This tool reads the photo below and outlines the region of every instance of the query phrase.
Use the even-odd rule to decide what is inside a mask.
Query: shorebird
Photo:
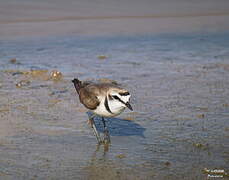
[[[132,107],[129,102],[131,94],[126,90],[118,86],[111,83],[101,83],[81,82],[81,81],[77,79],[73,79],[72,81],[79,96],[80,101],[87,109],[93,113],[93,115],[89,117],[89,122],[93,130],[99,144],[102,143],[110,143],[110,136],[104,118],[114,117],[120,114],[124,111],[126,107],[133,111]],[[104,138],[102,141],[101,139],[98,131],[97,130],[94,122],[94,118],[96,115],[101,116],[104,127]]]

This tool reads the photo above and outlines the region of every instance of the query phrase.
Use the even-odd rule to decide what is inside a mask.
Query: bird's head
[[[120,105],[120,106],[129,108],[132,112],[133,110],[132,105],[131,107],[129,100],[130,102],[130,98],[131,96],[129,92],[125,90],[121,89],[114,89],[112,90],[108,93],[108,95],[109,101],[112,102],[112,101]]]

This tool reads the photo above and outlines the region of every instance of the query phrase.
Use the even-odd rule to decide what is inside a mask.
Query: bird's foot
[[[103,143],[105,144],[109,144],[111,142],[110,139],[109,131],[106,129],[104,131],[104,136]]]

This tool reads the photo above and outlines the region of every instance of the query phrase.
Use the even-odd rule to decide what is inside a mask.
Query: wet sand
[[[199,35],[133,36],[124,36],[88,38],[75,36],[38,39],[5,41],[0,50],[1,57],[0,84],[1,101],[0,108],[1,125],[0,130],[0,176],[4,179],[203,179],[207,177],[206,170],[220,169],[228,172],[228,145],[229,90],[229,67],[228,60],[229,34],[218,34]],[[84,80],[107,79],[115,80],[128,88],[133,95],[132,100],[134,112],[125,111],[120,117],[107,120],[111,136],[112,144],[108,149],[102,145],[98,147],[92,131],[87,122],[88,116],[84,107],[80,104],[71,81],[72,77],[78,77]],[[51,75],[54,68],[61,72],[63,76],[59,79],[53,79]],[[102,133],[102,124],[99,118],[96,118],[96,124]]]
[[[228,139],[229,123],[229,44],[228,1],[179,2],[171,1],[166,3],[161,1],[145,2],[133,1],[130,7],[128,1],[123,1],[121,8],[119,3],[108,1],[102,3],[76,2],[68,0],[67,5],[57,0],[55,4],[51,1],[29,2],[25,0],[0,3],[0,82],[0,179],[116,179],[205,179],[209,176],[219,175],[227,180],[229,171],[229,146]],[[87,122],[88,115],[85,108],[80,104],[71,81],[75,76],[83,80],[115,80],[131,91],[134,112],[126,111],[118,117],[107,120],[112,142],[109,147],[103,145],[98,146],[92,131]],[[102,123],[98,117],[94,120],[100,132],[102,132]],[[62,74],[54,76],[56,70]],[[221,170],[218,174],[212,171]]]

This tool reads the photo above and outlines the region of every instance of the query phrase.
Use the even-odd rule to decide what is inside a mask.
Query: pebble
[[[120,154],[116,155],[116,157],[122,159],[126,157],[124,154]]]
[[[10,63],[14,64],[18,63],[17,62],[16,58],[13,58],[9,60]]]
[[[105,55],[100,55],[98,56],[97,57],[97,58],[102,60],[107,59],[107,56]]]
[[[199,143],[194,143],[194,146],[198,148],[202,148],[203,146],[203,144]]]
[[[30,81],[28,80],[22,80],[16,84],[16,87],[21,88],[21,87],[30,85]]]
[[[204,118],[206,116],[203,114],[199,114],[195,116],[197,116],[197,118]]]
[[[168,161],[166,162],[165,163],[166,166],[170,166],[172,164]]]

